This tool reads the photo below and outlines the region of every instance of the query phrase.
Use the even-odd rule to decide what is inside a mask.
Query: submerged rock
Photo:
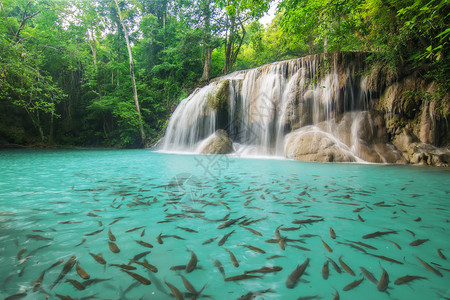
[[[304,130],[304,129],[291,133],[286,136],[285,147],[285,151],[286,157],[297,160],[304,161],[335,162],[354,162],[357,160],[348,147],[335,138],[331,135],[318,129],[308,128],[314,130]]]
[[[225,130],[218,130],[204,141],[203,141],[199,147],[199,153],[204,154],[228,154],[233,152],[233,147],[231,139],[228,136]]]

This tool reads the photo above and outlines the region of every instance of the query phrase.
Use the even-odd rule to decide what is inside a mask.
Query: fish
[[[350,243],[338,242],[337,243],[349,246],[360,251],[364,253],[366,253],[368,252],[364,249],[360,247]]]
[[[373,233],[367,234],[361,237],[364,239],[366,239],[378,237],[384,235],[391,234],[395,234],[399,231],[390,230],[392,231],[386,231],[380,232],[382,231],[377,231]]]
[[[135,231],[145,227],[146,226],[139,226],[141,227],[137,227],[124,231],[127,233]]]
[[[191,293],[195,295],[197,294],[197,292],[195,288],[182,274],[177,274],[182,278],[183,284],[187,290]]]
[[[180,290],[171,284],[165,281],[165,284],[168,286],[172,293],[175,297],[176,300],[184,300],[183,294],[180,291]]]
[[[225,248],[225,249],[229,254],[231,260],[234,267],[237,267],[235,268],[239,267],[239,264],[236,258],[233,253],[229,250]]]
[[[124,269],[120,269],[121,271],[126,273],[132,277],[136,280],[145,285],[150,285],[151,283],[151,281],[136,273],[128,271]]]
[[[437,252],[440,257],[445,260],[446,260],[446,256],[442,253],[442,249],[437,249]]]
[[[86,238],[83,238],[81,242],[74,247],[77,247],[83,244],[86,240]]]
[[[399,264],[403,264],[403,263],[397,260],[381,255],[377,255],[369,253],[365,253],[372,256],[377,257],[384,260],[395,263]]]
[[[178,265],[170,267],[170,270],[175,271],[179,271],[184,270],[186,269],[186,265]]]
[[[90,276],[84,269],[80,267],[78,261],[76,264],[76,271],[77,273],[81,278],[86,280],[90,278]]]
[[[20,293],[16,294],[9,296],[3,299],[6,300],[14,300],[21,299],[27,296],[27,293]]]
[[[333,300],[339,300],[340,298],[338,291],[335,289],[335,290],[336,293],[331,295],[335,296],[333,298]]]
[[[225,276],[225,272],[222,264],[219,260],[213,260],[213,262],[216,268],[217,268],[224,278],[225,278],[226,274]]]
[[[87,286],[101,282],[109,280],[111,280],[111,278],[102,279],[100,278],[93,278],[95,279],[91,279],[83,281],[82,284],[87,287]]]
[[[421,263],[425,268],[437,275],[441,277],[443,277],[442,273],[438,270],[433,267],[418,257],[416,255],[416,257]]]
[[[360,269],[366,278],[368,279],[375,284],[378,284],[378,282],[371,272],[364,268],[365,267],[360,267]]]
[[[263,235],[258,231],[257,231],[254,229],[248,227],[242,226],[243,228],[251,232],[256,235],[261,236]]]
[[[62,271],[61,272],[57,278],[52,284],[50,287],[50,290],[52,290],[54,286],[56,286],[61,279],[72,269],[75,264],[76,260],[76,256],[71,256],[73,257],[70,257],[63,267]]]
[[[389,276],[385,269],[381,267],[381,264],[380,266],[383,271],[381,276],[379,280],[377,285],[377,289],[381,292],[383,292],[387,289],[389,282]]]
[[[355,276],[355,274],[351,268],[344,262],[343,263],[342,256],[340,256],[338,260],[340,264],[346,272],[353,276]]]
[[[134,256],[132,260],[137,261],[148,254],[152,252],[150,251],[147,251],[140,253]]]
[[[162,235],[162,233],[161,233],[157,236],[157,240],[158,244],[163,244]]]
[[[421,221],[421,217],[419,217],[416,219],[412,221],[419,222]]]
[[[176,228],[178,228],[188,232],[194,233],[198,233],[198,231],[188,228],[184,227],[176,226]]]
[[[249,245],[239,245],[237,246],[242,246],[254,251],[259,253],[263,254],[267,253],[265,251],[259,248]]]
[[[365,222],[365,221],[358,213],[358,218],[361,222]]]
[[[282,267],[278,266],[271,266],[269,267],[265,266],[258,269],[249,271],[245,271],[244,274],[261,273],[265,273],[278,272],[282,270]]]
[[[187,251],[191,252],[191,257],[187,265],[186,266],[186,273],[189,273],[193,271],[197,264],[197,257],[193,250],[189,250]]]
[[[241,216],[241,217],[233,219],[231,219],[221,224],[216,228],[218,229],[222,229],[230,226],[237,222],[239,220],[245,217],[243,216]]]
[[[101,217],[101,216],[96,214],[90,213],[88,213],[87,216],[94,217]]]
[[[122,264],[110,264],[110,266],[113,266],[128,270],[136,270],[136,267],[128,265]],[[136,262],[133,260],[131,260],[131,262]]]
[[[362,279],[356,280],[346,285],[343,289],[343,291],[348,291],[356,287],[361,284],[364,280],[364,277],[360,278]]]
[[[83,284],[76,280],[70,279],[66,279],[66,282],[68,282],[72,284],[76,289],[80,290],[84,290],[86,288]]]
[[[328,257],[327,258],[331,263],[336,271],[337,272],[340,274],[342,272],[340,268],[334,260]]]
[[[293,289],[296,285],[298,280],[302,275],[305,271],[309,263],[309,259],[308,257],[302,265],[297,265],[296,269],[289,275],[286,281],[286,287],[290,289]]]
[[[151,264],[145,259],[144,258],[144,262],[134,261],[132,259],[131,263],[135,263],[140,265],[150,270],[151,272],[155,273],[159,272],[158,271],[157,267]]]
[[[427,277],[411,275],[408,275],[401,277],[395,280],[394,283],[396,285],[400,285],[411,282],[411,281],[419,279],[428,279]]]
[[[266,293],[272,292],[274,291],[270,288],[267,288],[269,289],[252,292],[249,292],[246,294],[239,297],[238,300],[250,300],[255,299],[259,296]]]
[[[415,240],[408,245],[412,246],[418,246],[430,240],[428,239],[419,239]]]
[[[153,248],[153,245],[150,244],[146,242],[138,240],[135,240],[137,243],[145,247],[149,248]]]
[[[331,226],[329,230],[330,232],[330,237],[333,239],[337,238],[336,237],[336,235],[334,230]]]
[[[103,231],[105,229],[103,228],[101,229],[100,229],[96,231],[86,234],[84,235],[89,236],[95,235]]]
[[[119,253],[120,251],[119,247],[113,242],[108,241],[109,249],[114,253]]]
[[[355,212],[360,212],[361,210],[365,208],[366,207],[359,207],[361,208],[357,208],[352,211],[354,212],[357,213]]]
[[[289,245],[289,247],[293,247],[304,251],[311,251],[311,249],[303,247],[296,245]]]
[[[103,258],[101,254],[88,253],[99,263],[105,265],[106,263],[106,262]]]
[[[273,255],[266,258],[266,259],[270,260],[269,259],[281,258],[286,256],[278,255]]]
[[[389,240],[386,240],[391,243],[397,248],[400,250],[403,249],[399,246],[401,245],[399,245],[393,241]]]
[[[404,230],[408,232],[414,237],[415,237],[415,233],[413,231],[406,229]]]
[[[280,228],[280,230],[285,231],[293,231],[298,230],[302,227],[300,226],[296,227],[290,227]]]
[[[258,278],[262,278],[262,276],[252,275],[244,274],[240,274],[242,275],[238,275],[230,277],[225,278],[224,281],[236,281],[250,279]]]
[[[110,229],[109,227],[108,234],[110,241],[114,241],[112,242],[116,241],[116,239],[114,235],[111,231],[111,227]]]
[[[218,243],[218,246],[222,246],[227,240],[229,236],[235,232],[235,230],[233,230],[227,234],[226,233]]]
[[[295,220],[291,222],[294,224],[309,224],[317,222],[324,221],[323,217],[322,219],[311,219]]]
[[[322,276],[324,280],[327,280],[329,276],[329,262],[327,259],[326,261],[323,265],[322,270]]]
[[[322,242],[325,248],[328,252],[333,252],[332,248],[325,242],[321,239]]]
[[[41,274],[39,278],[35,281],[33,283],[33,292],[36,292],[39,288],[44,278],[46,271],[45,269]]]
[[[215,236],[217,237],[211,238],[203,242],[202,245],[205,245],[211,243],[217,239],[219,237]]]
[[[377,248],[365,243],[361,242],[353,241],[349,241],[349,242],[357,244],[370,249],[374,250],[378,250]]]
[[[145,234],[145,230],[144,228],[140,235],[142,238]]]
[[[38,240],[47,240],[52,241],[55,239],[46,237],[39,235],[29,234],[27,235],[26,236],[26,237],[31,239]]]
[[[28,250],[25,248],[23,249],[21,249],[17,254],[17,259],[19,262],[22,258],[22,255]]]

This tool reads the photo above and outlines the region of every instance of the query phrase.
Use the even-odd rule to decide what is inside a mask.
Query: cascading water
[[[255,69],[237,72],[217,79],[208,85],[197,90],[181,102],[173,114],[168,125],[162,148],[166,151],[206,152],[201,149],[209,136],[208,143],[218,129],[224,130],[233,143],[234,152],[239,155],[274,155],[303,160],[346,161],[367,161],[385,162],[382,152],[371,149],[371,144],[383,144],[382,138],[374,133],[374,123],[371,115],[368,111],[371,106],[370,92],[366,88],[367,79],[362,74],[364,70],[364,55],[360,53],[344,54],[336,53],[317,55],[265,65]]]

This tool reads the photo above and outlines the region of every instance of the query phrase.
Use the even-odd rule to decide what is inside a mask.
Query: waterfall
[[[326,154],[327,159],[334,161],[340,154],[347,161],[361,161],[372,155],[383,155],[370,150],[371,144],[381,142],[381,138],[374,133],[375,125],[369,112],[372,105],[371,92],[367,90],[367,78],[362,75],[364,71],[364,55],[360,53],[334,53],[316,55],[269,64],[253,69],[233,73],[216,79],[208,85],[196,90],[179,104],[169,121],[162,148],[166,151],[202,152],[202,143],[218,130],[224,130],[233,143],[234,152],[239,155],[273,155],[301,159],[313,154],[322,155]],[[315,145],[291,146],[286,143],[307,143],[312,138],[323,147],[317,150]],[[383,157],[371,159],[385,161]]]

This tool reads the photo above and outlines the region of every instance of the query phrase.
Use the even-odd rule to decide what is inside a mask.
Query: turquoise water
[[[24,299],[57,299],[56,294],[85,299],[173,299],[167,281],[183,293],[188,293],[180,273],[199,291],[206,285],[201,296],[209,295],[215,299],[236,299],[250,292],[263,292],[256,299],[295,299],[305,297],[332,299],[337,290],[342,299],[437,299],[450,296],[449,277],[450,238],[450,170],[403,166],[307,163],[281,160],[248,159],[222,156],[173,155],[142,150],[71,150],[50,151],[0,151],[0,297],[23,293]],[[378,292],[377,285],[366,279],[358,286],[348,291],[342,291],[346,285],[363,277],[360,266],[370,271],[378,281],[384,268],[390,277],[386,292]],[[213,260],[221,261],[227,278],[266,266],[282,267],[278,272],[248,274],[260,276],[239,281],[225,281]],[[53,287],[51,287],[72,255],[92,279],[107,279],[103,281],[87,282],[78,275],[75,266]],[[308,257],[309,263],[293,289],[286,288],[286,280],[296,267],[304,263]],[[137,268],[133,272],[152,282],[146,285],[110,264],[128,264]],[[329,262],[329,279],[323,278],[321,269],[329,257],[338,264],[342,272],[338,273]],[[146,251],[151,252],[136,261],[149,263],[157,268],[156,273],[129,260]],[[426,277],[401,285],[394,284],[395,280],[406,275],[414,275]],[[363,235],[376,232],[396,231],[379,237],[363,239]],[[354,271],[355,277],[345,271],[337,259],[341,258]],[[441,273],[442,277],[425,268],[416,257],[426,262]],[[110,248],[108,230],[115,236],[116,254]],[[89,253],[102,254],[107,265],[99,264]],[[240,264],[234,267],[225,248],[232,252]],[[218,229],[227,220],[240,218],[233,225]],[[222,246],[218,245],[219,239],[234,230]],[[418,239],[430,239],[417,246],[408,245]],[[83,284],[80,291],[66,278]],[[179,265],[189,265],[180,271],[169,270]],[[195,252],[198,262],[193,264],[190,251]],[[371,249],[349,241],[365,243],[375,248]],[[330,238],[330,226],[335,231],[336,239]],[[48,269],[61,258],[63,263]],[[136,241],[148,242],[152,247],[142,245]],[[34,284],[44,274],[41,284]],[[329,253],[321,239],[331,248]],[[309,223],[293,224],[295,220]],[[201,244],[216,237],[212,243]],[[257,247],[256,251],[242,245]],[[438,255],[439,248],[446,259]],[[258,231],[259,235],[243,227]]]

